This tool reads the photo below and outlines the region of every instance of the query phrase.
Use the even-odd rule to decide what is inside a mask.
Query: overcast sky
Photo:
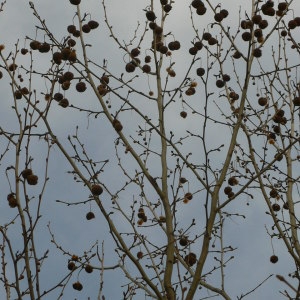
[[[90,195],[81,183],[76,184],[69,172],[71,168],[57,148],[53,147],[50,154],[49,173],[50,178],[43,197],[42,215],[37,232],[38,248],[41,254],[49,248],[49,259],[45,261],[41,273],[41,284],[47,289],[68,273],[67,266],[68,257],[62,255],[50,241],[51,237],[47,229],[49,223],[57,241],[66,251],[80,255],[98,240],[100,246],[104,240],[105,258],[105,265],[115,265],[119,260],[114,254],[115,246],[108,233],[108,226],[95,204],[90,205],[96,217],[93,221],[87,221],[84,215],[91,209],[89,204],[69,206],[57,203],[57,199],[72,203],[87,200]],[[226,245],[239,248],[234,254],[235,260],[227,264],[226,279],[227,292],[233,299],[252,289],[271,274],[281,274],[285,276],[294,270],[293,263],[280,241],[273,241],[275,252],[279,259],[277,264],[269,264],[269,257],[273,254],[270,239],[264,226],[270,229],[272,222],[265,212],[267,208],[263,200],[257,196],[252,200],[242,196],[225,210],[231,213],[241,213],[247,218],[235,217],[226,219],[224,226],[224,241]],[[89,155],[96,160],[110,159],[110,163],[101,177],[108,189],[115,192],[121,188],[125,181],[115,159],[114,140],[118,137],[109,124],[100,118],[94,118],[69,108],[65,110],[56,105],[50,112],[50,122],[55,133],[69,151],[73,151],[67,140],[68,135],[73,135],[78,124],[80,141],[87,145]],[[28,47],[29,41],[24,42],[26,36],[40,40],[45,39],[40,31],[36,32],[35,25],[39,25],[29,6],[28,1],[8,0],[0,17],[0,23],[3,29],[0,36],[0,44],[6,44],[5,54],[15,50],[14,45],[18,40],[19,48]],[[89,57],[100,64],[107,58],[109,68],[117,77],[124,72],[125,64],[123,60],[128,60],[109,36],[104,20],[103,10],[100,0],[82,0],[82,15],[86,12],[91,14],[91,18],[99,22],[100,27],[86,37],[86,42],[94,45],[88,49]],[[175,39],[181,41],[182,51],[174,54],[175,70],[178,75],[169,87],[175,87],[185,73],[191,60],[188,50],[195,35],[191,28],[189,9],[186,1],[176,1],[166,25],[166,31],[172,31]],[[149,1],[133,0],[122,1],[114,0],[107,1],[107,11],[110,23],[118,39],[128,42],[134,35],[134,31],[139,20],[140,24],[139,35],[145,25],[145,9]],[[76,9],[66,1],[52,1],[40,0],[35,3],[36,8],[59,42],[67,34],[66,27],[71,24]],[[85,285],[81,292],[74,291],[70,284],[64,292],[62,299],[96,299],[99,285],[99,273],[88,274],[82,271],[77,279],[77,273],[70,279],[71,284],[78,279]],[[2,109],[0,111],[1,127],[11,131],[17,129],[16,118],[12,109],[12,100],[10,87],[6,76],[0,81]],[[201,126],[195,116],[182,120],[179,116],[181,102],[177,101],[168,112],[167,129],[173,131],[177,137],[185,134],[186,130],[192,130]],[[32,166],[41,179],[38,186],[30,187],[29,194],[37,198],[42,186],[42,178],[45,171],[46,144],[37,140],[31,143],[30,154],[34,159]],[[103,293],[107,299],[122,299],[122,290],[120,286],[128,282],[119,271],[107,271],[104,276],[104,288]],[[182,205],[177,212],[183,228],[193,217],[205,218],[201,193],[187,205]],[[254,293],[247,299],[283,299],[278,290],[286,289],[274,276]],[[100,110],[97,100],[90,90],[80,95],[73,88],[68,97],[71,103],[82,108]],[[222,144],[228,144],[230,131],[217,124],[211,123],[207,142],[212,149]],[[242,11],[247,10],[251,1],[226,1],[226,8],[231,13],[225,23],[232,28],[237,27],[239,4]],[[5,170],[10,165],[14,164],[14,151],[11,147],[12,152],[1,162],[1,188],[4,200],[9,192]],[[128,208],[134,196],[139,202],[139,196],[134,188],[129,188],[120,194],[120,204]],[[34,69],[45,71],[49,66],[49,56],[34,53]],[[199,146],[199,142],[192,141],[182,146],[184,153],[193,152],[192,159],[198,160],[202,150]],[[135,135],[137,119],[129,113],[125,115],[126,136]],[[3,201],[0,213],[1,224],[6,224],[16,213]],[[155,107],[144,102],[138,103],[139,95],[133,95],[130,99],[151,116],[155,116]],[[43,100],[40,92],[46,92],[48,83],[34,76],[33,83],[38,92],[38,96]],[[211,13],[197,19],[197,26],[200,32],[207,28]],[[145,75],[136,80],[136,85],[147,94],[149,90]],[[149,168],[155,176],[159,176],[159,168],[157,158],[152,158]],[[134,174],[136,166],[130,158],[122,154],[124,164],[130,168],[130,174]],[[215,155],[214,167],[221,169],[225,151]],[[129,226],[122,218],[115,218],[117,227],[125,231]],[[17,246],[19,242],[18,230],[12,227],[11,233],[13,245]],[[106,192],[102,199],[106,208],[112,207],[110,196]],[[29,55],[18,58],[19,65],[29,66]],[[295,2],[293,8],[296,17],[300,12],[300,4]],[[199,102],[197,107],[202,108],[204,103],[200,96],[191,101]],[[264,54],[265,67],[269,67],[270,55]],[[58,298],[55,292],[44,298],[49,300]],[[161,235],[152,236],[158,244],[162,243]],[[216,105],[210,105],[210,112],[217,115]],[[214,261],[209,261],[206,267],[206,271],[213,267]],[[190,187],[197,191],[197,182],[192,181]],[[7,144],[1,142],[0,149],[2,154]],[[144,229],[143,234],[151,235],[151,229]],[[227,73],[232,74],[231,66],[226,64]],[[152,43],[148,35],[143,45]],[[0,286],[0,298],[4,297],[4,289]],[[255,97],[255,89],[251,89],[251,96]],[[218,90],[212,100],[218,100]],[[205,67],[206,57],[202,57],[202,63]],[[150,86],[155,90],[154,82],[150,81]],[[191,249],[197,253],[198,249],[193,245]],[[112,97],[112,107],[116,100]],[[219,1],[212,1],[216,6]],[[149,191],[150,197],[155,195]],[[217,275],[214,280],[219,280]],[[245,140],[241,137],[240,142]]]

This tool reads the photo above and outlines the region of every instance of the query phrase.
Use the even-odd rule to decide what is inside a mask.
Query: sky
[[[67,274],[68,255],[64,255],[51,240],[48,225],[55,237],[56,243],[71,254],[82,255],[98,241],[100,251],[103,243],[106,266],[118,264],[114,241],[110,238],[108,225],[94,202],[78,205],[66,205],[57,201],[73,203],[89,200],[90,194],[81,182],[77,184],[70,173],[71,168],[57,147],[52,147],[47,164],[47,143],[36,138],[30,140],[29,153],[34,159],[31,166],[35,173],[39,175],[39,185],[28,188],[28,194],[33,197],[31,210],[35,212],[37,199],[43,188],[43,177],[47,166],[49,178],[43,194],[40,219],[36,232],[37,247],[40,255],[48,249],[49,254],[42,266],[40,274],[41,284],[46,290]],[[292,261],[280,240],[270,239],[267,230],[271,231],[272,222],[265,212],[267,208],[260,194],[254,191],[254,200],[243,194],[226,208],[226,212],[234,214],[224,221],[224,244],[238,249],[232,254],[236,257],[226,265],[226,285],[228,294],[233,299],[251,290],[271,274],[281,274],[286,277],[294,268]],[[95,161],[109,160],[100,179],[111,194],[121,190],[127,179],[118,165],[115,153],[116,132],[101,115],[95,117],[71,108],[63,109],[54,103],[49,113],[49,120],[54,132],[67,150],[74,153],[67,136],[74,136],[78,125],[78,137],[85,146],[89,156]],[[109,70],[118,78],[125,70],[125,63],[129,60],[110,37],[105,22],[101,0],[82,1],[81,13],[91,13],[86,17],[99,21],[100,27],[86,36],[86,43],[93,45],[87,49],[90,59],[100,65],[107,59]],[[28,47],[29,41],[25,41],[26,36],[40,40],[47,39],[40,30],[36,31],[36,26],[40,25],[32,12],[27,1],[8,0],[0,17],[0,23],[6,30],[1,33],[0,44],[5,44],[5,55],[14,50],[17,42],[19,48]],[[166,22],[166,32],[170,31],[181,43],[182,49],[172,57],[177,75],[169,84],[170,90],[180,83],[192,60],[188,50],[195,35],[192,29],[189,7],[185,1],[174,1],[172,12]],[[133,38],[139,20],[140,25],[137,33],[138,37],[145,26],[145,9],[150,1],[131,0],[125,1],[111,0],[106,3],[109,22],[117,38],[127,42]],[[35,3],[38,13],[59,42],[67,34],[66,27],[74,22],[76,25],[75,8],[66,1],[52,1],[41,0]],[[73,274],[61,299],[97,299],[100,278],[98,270],[89,275],[83,270]],[[167,132],[172,130],[176,138],[186,135],[187,131],[197,132],[202,130],[203,123],[199,117],[188,112],[188,118],[184,120],[178,117],[183,105],[177,95],[176,101],[171,103],[166,115]],[[205,192],[200,190],[188,205],[178,204],[178,230],[187,228],[193,217],[197,219],[197,227],[188,231],[191,238],[202,233],[205,216],[203,205]],[[15,211],[6,204],[6,196],[10,191],[5,171],[7,167],[14,164],[14,148],[10,145],[10,150],[0,162],[1,188],[4,200],[0,212],[1,226],[15,217]],[[11,91],[7,74],[0,83],[2,92],[1,127],[7,130],[18,130],[18,124],[12,106]],[[104,273],[103,295],[108,299],[122,299],[122,288],[128,281],[120,271],[110,271]],[[90,87],[84,94],[77,94],[73,85],[66,95],[72,104],[87,110],[100,111],[99,104]],[[247,299],[283,299],[279,291],[287,288],[273,276]],[[207,145],[212,149],[228,144],[231,132],[219,124],[208,122]],[[127,214],[136,199],[135,211],[143,200],[137,187],[131,185],[119,194],[118,202]],[[213,75],[209,87],[213,93],[208,102],[209,113],[215,118],[220,118],[220,108],[226,113],[230,109],[221,101],[220,93],[214,86],[215,80]],[[230,14],[225,24],[234,30],[239,21],[238,12],[241,6],[241,17],[245,18],[243,11],[249,9],[249,0],[225,3]],[[143,129],[148,127],[132,112],[123,113],[121,120],[127,137],[139,138],[137,131],[137,123]],[[130,101],[157,123],[156,106],[136,92],[128,95]],[[107,191],[101,199],[105,208],[114,212],[113,218],[117,227],[123,232],[130,231],[130,225],[118,212]],[[203,148],[198,139],[189,139],[178,146],[185,154],[192,152],[191,161],[203,162]],[[185,101],[203,113],[205,101],[201,82],[193,72],[192,77],[199,82],[196,96]],[[131,85],[147,94],[152,88],[155,92],[155,82],[138,72],[139,76]],[[45,93],[50,84],[35,74],[32,79],[33,88],[37,90],[37,97],[41,99],[41,107],[46,105],[41,92]],[[156,244],[164,245],[162,230],[145,227],[138,230]],[[49,56],[34,52],[33,70],[45,72],[49,67]],[[134,176],[137,166],[131,157],[125,153],[121,145],[118,150],[122,163],[130,175]],[[208,23],[212,15],[209,11],[204,17],[195,18],[195,25],[200,31],[213,30]],[[20,244],[19,225],[17,221],[8,231],[13,245],[16,249]],[[159,158],[150,154],[148,168],[153,175],[159,176]],[[214,168],[221,169],[226,150],[212,154]],[[183,175],[190,179],[190,189],[197,192],[200,188],[190,171],[184,170]],[[263,65],[267,70],[273,67],[270,52],[264,52]],[[151,39],[148,34],[142,44],[143,48],[142,57],[150,52]],[[18,55],[18,64],[29,67],[31,57]],[[109,99],[113,114],[121,102],[112,95]],[[156,152],[159,148],[159,138],[153,134],[150,144]],[[81,292],[73,290],[71,284],[78,280],[85,286]],[[150,201],[157,201],[157,197],[146,184],[145,190]],[[272,243],[279,260],[277,264],[270,264],[269,257],[273,254]],[[216,263],[212,257],[205,266],[205,272],[211,270]],[[196,66],[206,66],[207,57],[203,54]],[[224,64],[227,73],[234,77],[230,61]],[[86,214],[91,209],[97,217],[90,221],[86,220]],[[294,1],[293,7],[295,16],[300,12],[300,4]],[[236,68],[237,74],[243,74],[243,65],[237,61]],[[43,298],[49,300],[59,298],[56,291]],[[197,254],[201,239],[190,247]],[[248,97],[256,98],[256,88],[252,87]],[[25,144],[20,158],[23,166],[26,152]],[[0,142],[1,154],[6,150],[6,142]],[[133,265],[126,263],[127,269],[136,275]],[[220,282],[219,275],[212,275],[212,282]],[[128,89],[124,88],[119,91],[126,98]],[[201,292],[201,297],[210,296],[210,291]],[[245,138],[241,135],[238,142],[245,143]],[[4,289],[0,286],[0,296],[4,297]],[[170,156],[170,165],[175,165],[175,160]],[[146,298],[143,294],[138,294],[136,299]],[[8,267],[9,276],[13,276],[13,270]],[[92,67],[101,76],[103,71]],[[213,66],[211,73],[217,73],[217,68]],[[290,56],[291,65],[297,58]],[[10,171],[8,176],[12,182],[13,175]],[[155,7],[159,7],[159,1],[155,0]],[[42,125],[36,132],[45,130]],[[21,71],[27,83],[26,73]],[[97,264],[95,257],[90,263]],[[124,78],[130,79],[130,75],[125,74]],[[291,284],[297,285],[290,277]],[[219,1],[211,1],[214,6]],[[259,71],[257,61],[254,66]],[[238,213],[246,217],[234,216]],[[263,87],[259,81],[256,86]],[[117,86],[116,80],[111,82]],[[138,252],[138,247],[132,251]],[[144,264],[150,263],[145,259]]]

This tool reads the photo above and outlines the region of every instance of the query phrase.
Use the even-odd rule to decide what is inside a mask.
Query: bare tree
[[[299,161],[299,122],[300,88],[298,79],[300,50],[298,41],[300,18],[295,15],[300,4],[295,1],[252,1],[240,7],[230,1],[194,0],[190,4],[184,1],[152,0],[126,3],[132,14],[120,11],[118,1],[100,1],[91,11],[87,1],[69,0],[67,4],[74,17],[64,19],[61,32],[52,29],[56,21],[40,13],[39,4],[29,3],[36,25],[36,35],[18,39],[13,49],[7,48],[5,38],[0,47],[0,68],[1,88],[11,96],[4,104],[0,130],[2,191],[8,202],[0,204],[4,218],[1,222],[1,282],[7,299],[69,299],[74,289],[93,299],[110,299],[114,288],[125,299],[206,299],[216,297],[228,299],[259,295],[261,289],[275,290],[279,298],[300,299],[300,247],[298,235]],[[247,238],[253,250],[268,248],[269,258],[249,262],[248,277],[255,280],[233,290],[237,277],[247,279],[238,259],[242,254],[239,241]],[[72,248],[63,239],[88,236],[90,244]],[[286,263],[276,280],[271,281],[273,263]],[[253,213],[260,214],[264,220],[251,225],[246,220]],[[118,29],[124,32],[133,19],[138,25],[125,36],[119,36]],[[113,15],[116,11],[125,18],[116,24]],[[3,16],[9,4],[3,1],[0,10]],[[258,244],[251,227],[263,237]],[[257,270],[262,264],[267,271],[261,275]],[[84,212],[84,218],[78,219],[76,212]],[[88,228],[85,219],[93,226]]]

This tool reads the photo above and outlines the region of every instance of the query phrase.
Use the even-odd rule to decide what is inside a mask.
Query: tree
[[[50,2],[57,15],[51,18],[42,9],[42,4],[28,3],[35,18],[35,34],[22,37],[11,46],[12,39],[6,35],[0,47],[1,86],[4,93],[1,128],[1,161],[2,193],[8,199],[1,203],[1,227],[2,293],[9,299],[69,299],[80,292],[85,297],[136,299],[205,299],[212,297],[242,299],[250,295],[298,299],[300,282],[299,272],[300,260],[298,201],[299,195],[299,117],[300,95],[298,74],[300,49],[298,42],[300,18],[295,15],[299,4],[295,1],[245,1],[241,7],[211,0],[194,0],[190,3],[163,0],[126,1],[127,10],[122,2],[102,0],[90,7],[88,1],[72,0]],[[9,13],[9,4],[4,1],[0,8],[3,17]],[[135,23],[137,28],[128,30]]]

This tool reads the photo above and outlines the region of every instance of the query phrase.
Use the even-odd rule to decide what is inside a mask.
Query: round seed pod
[[[228,10],[224,9],[223,8],[220,12],[220,13],[223,17],[224,18],[228,17],[229,14]]]
[[[274,203],[272,206],[272,210],[276,212],[280,211],[280,205],[278,203]]]
[[[61,100],[60,100],[58,104],[62,107],[65,108],[69,106],[69,102],[68,99],[64,98]]]
[[[225,83],[224,81],[219,79],[219,80],[216,81],[216,85],[219,89],[220,88],[224,87]]]
[[[76,269],[76,267],[75,263],[71,261],[72,262],[69,262],[67,267],[68,269],[68,270],[72,271]]]
[[[69,0],[71,4],[75,5],[79,5],[81,1],[82,0]]]
[[[245,31],[242,35],[242,39],[245,41],[250,41],[252,37],[251,34],[251,33],[246,31],[246,33]]]
[[[89,33],[91,30],[90,26],[88,25],[90,24],[85,24],[83,25],[82,26],[82,31],[85,33]]]
[[[53,55],[52,60],[53,58],[54,63],[59,64],[61,64],[62,60],[62,57],[61,52],[54,52]]]
[[[53,97],[53,99],[57,101],[61,101],[63,98],[63,94],[59,93],[55,93]]]
[[[86,84],[87,83],[80,81],[82,82],[78,82],[76,85],[76,90],[81,93],[85,91],[87,89]]]
[[[134,64],[130,62],[131,63],[127,63],[125,67],[125,70],[129,73],[131,73],[135,71],[135,65]]]
[[[38,182],[38,176],[37,176],[33,174],[29,175],[26,177],[26,179],[28,184],[31,185],[36,185]]]
[[[98,196],[102,194],[103,190],[103,189],[99,184],[95,184],[91,186],[91,190],[92,194]]]
[[[30,44],[30,48],[33,50],[38,50],[40,46],[40,42],[39,42],[35,40],[33,41],[31,41]]]
[[[67,29],[68,33],[72,34],[77,30],[75,25],[68,25]]]
[[[137,252],[137,257],[138,259],[142,259],[143,257],[143,253],[144,252],[141,251]]]
[[[272,255],[270,258],[270,262],[275,264],[276,263],[278,262],[278,257],[276,255]]]
[[[156,16],[154,12],[149,10],[149,11],[146,12],[146,18],[149,20],[147,21],[152,21],[153,22],[156,18]]]
[[[265,97],[260,97],[258,100],[258,104],[261,106],[266,106],[268,103],[268,99]]]
[[[260,48],[257,48],[253,50],[253,56],[257,58],[261,57],[262,56],[262,52]]]
[[[172,7],[170,4],[166,4],[165,6],[164,4],[163,10],[167,13],[171,11]]]
[[[24,169],[21,173],[21,174],[24,179],[27,179],[28,176],[33,174],[32,170],[28,168],[26,169]]]
[[[93,271],[93,267],[92,266],[88,264],[88,265],[85,266],[85,271],[88,273],[92,273]]]
[[[94,213],[90,211],[90,213],[89,211],[86,215],[86,219],[89,220],[96,218],[95,217]]]
[[[143,65],[142,69],[144,73],[150,73],[151,72],[151,68],[148,64],[144,64],[146,65]]]
[[[182,236],[179,241],[179,244],[184,247],[188,245],[189,242],[187,237],[186,236]]]
[[[197,68],[196,72],[198,76],[203,76],[205,73],[205,69],[203,68]]]
[[[90,20],[88,23],[88,24],[91,29],[95,29],[98,28],[99,24],[98,22],[94,20]]]
[[[195,254],[191,252],[192,253],[190,253],[184,257],[186,258],[184,259],[187,264],[187,265],[192,266],[196,263],[197,259]]]
[[[191,4],[193,8],[197,9],[199,6],[203,6],[204,5],[202,1],[200,0],[193,0]]]
[[[204,4],[202,5],[201,5],[197,8],[196,13],[199,15],[204,15],[205,14],[207,10]]]
[[[38,49],[40,53],[46,53],[50,51],[50,45],[47,43],[45,42],[41,44],[40,45]]]
[[[76,62],[77,58],[76,51],[74,50],[72,50],[68,58],[68,61],[73,63]]]
[[[72,284],[74,285],[72,285],[75,290],[81,291],[83,288],[82,284],[78,281],[74,283]],[[79,1],[81,0],[77,0]]]
[[[182,118],[186,118],[187,116],[187,112],[186,111],[182,111],[181,110],[180,115]]]

